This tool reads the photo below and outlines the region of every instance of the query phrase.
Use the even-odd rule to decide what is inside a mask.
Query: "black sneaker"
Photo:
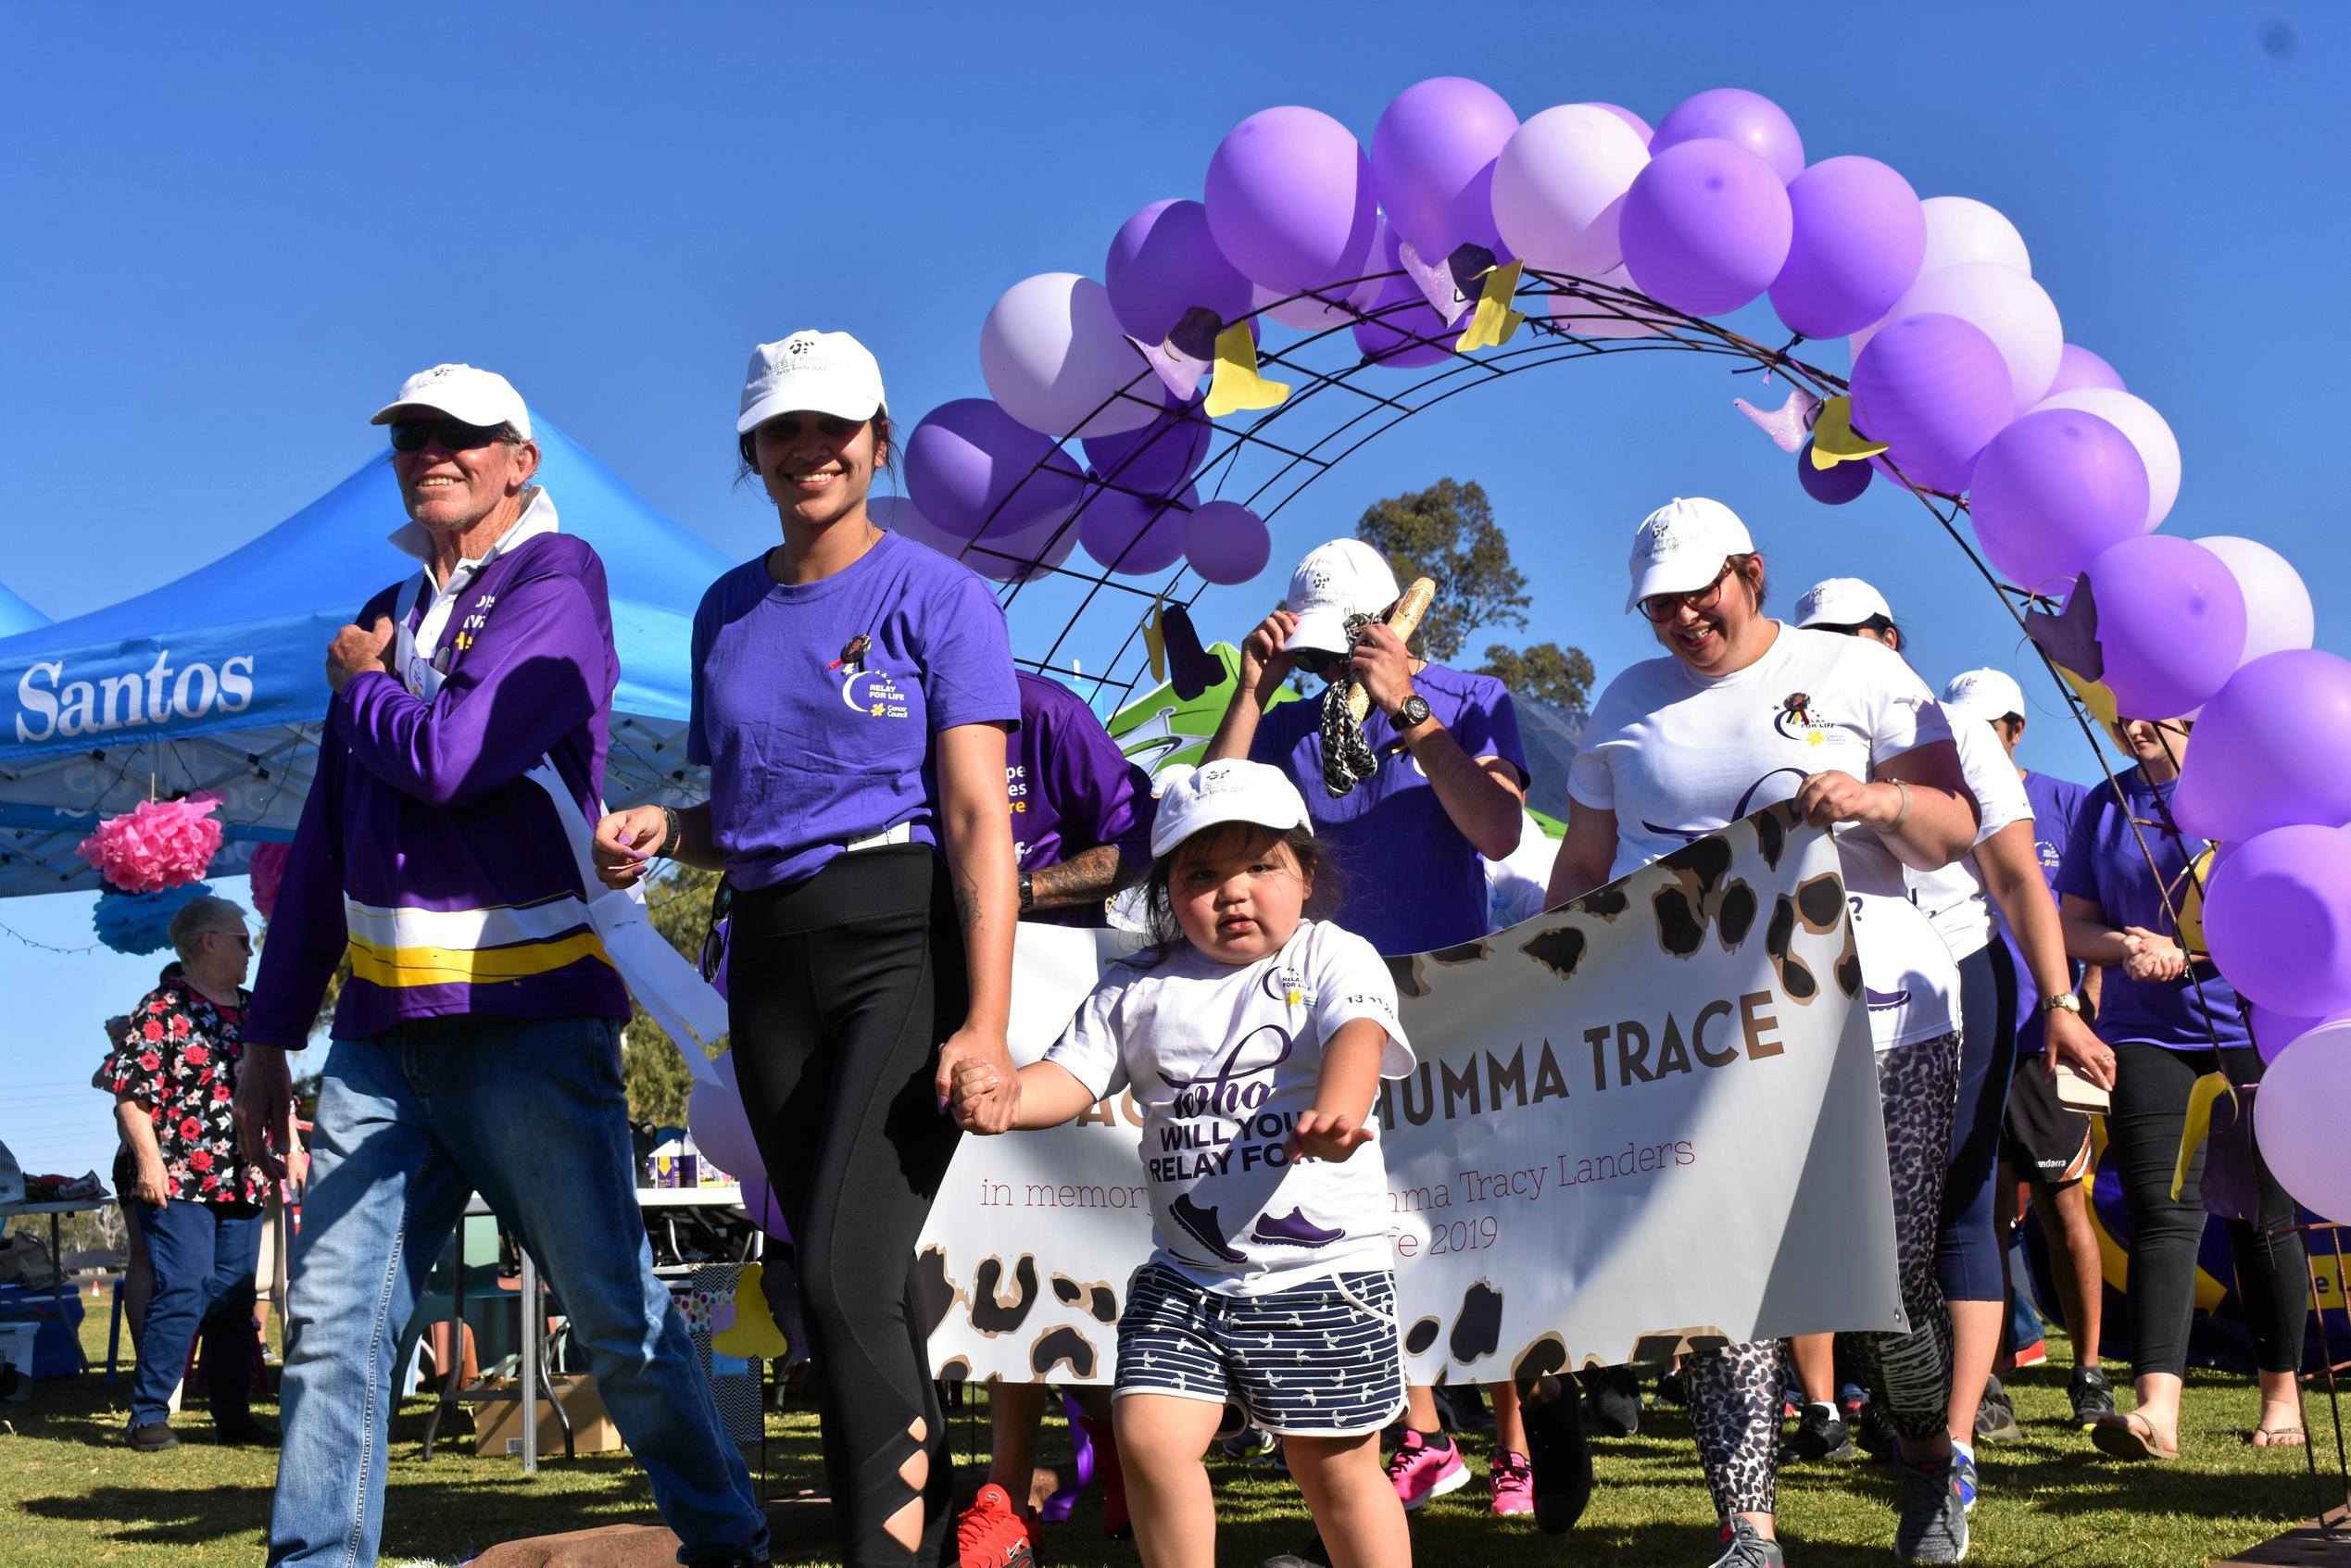
[[[1745,1520],[1734,1517],[1723,1529],[1721,1539],[1726,1549],[1708,1568],[1785,1568],[1785,1553],[1777,1541],[1764,1538]]]
[[[165,1422],[157,1422],[132,1427],[126,1432],[126,1443],[135,1450],[143,1452],[157,1452],[169,1450],[181,1446],[180,1440]]]
[[[1874,1459],[1893,1461],[1899,1454],[1898,1436],[1890,1415],[1881,1403],[1872,1399],[1862,1407],[1857,1422],[1851,1426],[1851,1434],[1861,1449]]]
[[[2072,1424],[2079,1429],[2093,1426],[2101,1419],[2118,1413],[2110,1384],[2100,1368],[2077,1366],[2069,1378],[2068,1391],[2072,1411]]]
[[[1521,1411],[1528,1447],[1536,1524],[1542,1533],[1563,1535],[1573,1527],[1588,1505],[1594,1485],[1593,1465],[1582,1419],[1582,1405],[1574,1381],[1563,1379],[1558,1396],[1549,1400],[1525,1402]]]
[[[1807,1405],[1800,1416],[1796,1432],[1782,1443],[1779,1457],[1782,1463],[1827,1461],[1850,1461],[1858,1456],[1846,1424],[1839,1416],[1834,1406],[1823,1402]]]
[[[1957,1483],[1955,1455],[1946,1455],[1923,1461],[1898,1461],[1896,1467],[1902,1484],[1894,1549],[1895,1560],[1903,1563],[1957,1563],[1965,1558],[1968,1546],[1968,1514]]]
[[[2018,1441],[2023,1436],[2023,1430],[2018,1419],[2011,1399],[1996,1376],[1989,1379],[1975,1418],[1974,1430],[1977,1440],[1999,1443]]]
[[[1686,1377],[1679,1369],[1669,1368],[1660,1373],[1654,1387],[1654,1402],[1661,1406],[1667,1405],[1678,1407],[1687,1406],[1689,1399]]]
[[[1578,1381],[1584,1394],[1587,1429],[1594,1435],[1616,1438],[1630,1437],[1638,1433],[1641,1405],[1638,1374],[1628,1366],[1592,1369],[1578,1374]]]

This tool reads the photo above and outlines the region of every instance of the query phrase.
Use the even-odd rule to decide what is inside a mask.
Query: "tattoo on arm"
[[[1100,902],[1138,879],[1117,846],[1106,845],[1093,847],[1061,862],[1030,872],[1034,909],[1044,910]]]
[[[956,899],[961,926],[967,934],[977,927],[981,915],[981,900],[977,883],[968,871],[958,868]]]

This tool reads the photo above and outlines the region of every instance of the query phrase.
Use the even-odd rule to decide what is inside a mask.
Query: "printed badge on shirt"
[[[878,719],[903,719],[909,716],[908,697],[895,677],[886,672],[867,668],[866,661],[872,651],[872,638],[866,633],[856,634],[843,646],[839,657],[828,666],[828,671],[841,674],[843,701],[848,708]]]

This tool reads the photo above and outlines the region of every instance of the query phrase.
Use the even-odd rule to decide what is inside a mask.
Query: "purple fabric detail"
[[[1137,872],[1149,870],[1149,837],[1155,809],[1148,776],[1123,755],[1093,711],[1067,688],[1043,675],[1019,671],[1020,727],[1008,758],[1007,788],[1018,867],[1031,872],[1104,844],[1114,844]],[[1099,905],[1036,912],[1025,919],[1090,929],[1106,923]]]

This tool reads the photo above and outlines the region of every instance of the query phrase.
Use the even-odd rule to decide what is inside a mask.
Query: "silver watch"
[[[2080,1016],[2083,1011],[2081,998],[2075,993],[2068,991],[2061,994],[2045,996],[2040,999],[2037,1011],[2043,1014],[2057,1010],[2066,1010]]]

